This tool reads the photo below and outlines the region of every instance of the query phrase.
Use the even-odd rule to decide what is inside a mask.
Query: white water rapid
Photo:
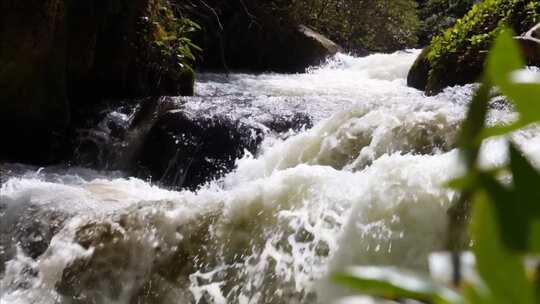
[[[0,256],[7,261],[0,268],[0,302],[4,304],[43,303],[226,303],[251,304],[332,303],[349,293],[328,280],[328,275],[350,265],[395,265],[426,272],[430,252],[444,249],[448,208],[457,195],[441,186],[460,173],[455,140],[459,125],[465,114],[474,86],[449,88],[438,96],[427,97],[421,92],[406,86],[406,73],[419,52],[414,50],[358,58],[341,54],[304,74],[233,74],[229,75],[201,74],[196,85],[197,96],[185,99],[187,108],[209,111],[223,111],[243,119],[293,112],[307,113],[314,122],[314,127],[283,136],[267,136],[257,154],[237,159],[237,168],[219,180],[209,183],[197,191],[170,191],[135,178],[124,178],[117,172],[99,172],[83,169],[35,168],[13,165],[2,171],[0,195]],[[540,156],[540,132],[533,129],[512,135],[529,156]],[[487,166],[504,162],[505,139],[495,139],[485,143],[482,159]],[[494,103],[490,115],[491,123],[513,119],[514,114],[502,103]],[[48,235],[51,239],[38,256],[30,257],[20,236],[36,244]],[[367,298],[352,303],[371,303]]]

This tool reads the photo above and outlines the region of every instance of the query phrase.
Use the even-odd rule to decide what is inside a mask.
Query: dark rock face
[[[1,0],[0,5],[0,137],[3,143],[0,152],[0,159],[28,161],[32,160],[41,161],[49,161],[50,151],[54,149],[54,139],[58,131],[66,127],[70,118],[65,85],[65,63],[63,59],[66,41],[65,24],[66,8],[63,0],[45,0],[17,1]]]
[[[58,161],[52,156],[59,155],[60,144],[64,142],[65,131],[71,121],[71,115],[80,120],[79,105],[93,103],[104,98],[130,98],[163,95],[191,95],[193,91],[193,73],[179,68],[172,62],[151,48],[150,42],[144,40],[142,33],[147,17],[157,13],[161,0],[78,1],[56,0],[26,0],[20,1],[0,0],[0,137],[3,143],[0,152],[0,160],[14,161],[38,164],[46,164]]]
[[[204,117],[179,110],[174,110],[166,113],[160,117],[150,131],[144,145],[141,157],[138,165],[146,169],[148,174],[155,180],[163,184],[180,188],[194,189],[212,179],[220,176],[234,168],[235,160],[244,155],[245,151],[255,152],[263,137],[263,131],[253,126],[249,126],[224,116],[214,116]]]
[[[70,1],[68,8],[68,39],[67,44],[68,92],[73,101],[88,99],[92,100],[103,97],[112,98],[137,98],[147,96],[170,95],[192,95],[193,77],[191,72],[183,71],[179,68],[167,66],[167,62],[156,57],[142,33],[147,23],[146,19],[157,13],[161,1],[151,0],[136,0],[104,1],[92,0],[90,1]],[[164,64],[160,69],[154,65]]]

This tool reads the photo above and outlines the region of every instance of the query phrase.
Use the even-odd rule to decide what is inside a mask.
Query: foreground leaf
[[[373,296],[389,299],[413,299],[417,300],[443,304],[463,303],[461,296],[452,289],[440,286],[430,280],[409,272],[393,267],[380,267],[370,266],[360,267],[350,267],[346,272],[334,275],[334,280],[359,292]]]
[[[505,304],[510,303],[531,304],[535,303],[533,288],[527,278],[524,266],[520,256],[512,254],[503,244],[499,236],[501,232],[498,222],[494,205],[490,202],[488,194],[484,192],[480,192],[475,195],[472,221],[471,226],[471,232],[474,243],[473,249],[476,257],[478,272],[492,294],[493,303]]]

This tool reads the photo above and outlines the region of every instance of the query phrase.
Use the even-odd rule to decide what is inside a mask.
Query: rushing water
[[[258,153],[237,160],[237,169],[195,192],[166,190],[139,179],[125,178],[118,172],[99,172],[78,168],[51,168],[39,169],[16,165],[6,166],[0,191],[0,257],[7,260],[1,268],[1,303],[330,303],[348,293],[328,280],[328,275],[352,264],[380,264],[401,266],[423,272],[427,271],[427,257],[430,252],[444,249],[447,209],[457,196],[442,186],[447,180],[461,173],[454,141],[474,86],[450,88],[436,97],[425,97],[422,92],[406,87],[405,77],[418,52],[408,51],[360,58],[338,55],[323,66],[296,75],[202,74],[196,84],[197,96],[183,100],[187,109],[209,112],[221,111],[235,118],[260,123],[267,116],[307,113],[314,122],[314,127],[278,136],[268,135]],[[517,132],[513,137],[529,156],[540,156],[540,137],[537,129]],[[485,143],[481,160],[488,166],[504,162],[505,139],[495,139]],[[490,123],[510,120],[515,115],[501,103],[494,102],[490,115]],[[32,256],[33,246],[45,246],[39,256]],[[370,303],[365,299],[356,303]]]

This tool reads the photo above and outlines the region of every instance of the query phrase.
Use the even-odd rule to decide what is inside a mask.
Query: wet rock
[[[216,178],[233,169],[237,159],[244,155],[246,150],[254,154],[263,137],[263,130],[255,126],[250,125],[223,115],[213,115],[205,116],[198,113],[192,113],[180,110],[171,110],[160,117],[150,131],[144,143],[144,147],[138,165],[146,169],[152,179],[166,185],[182,188],[194,189],[208,181]]]
[[[409,71],[407,78],[407,85],[423,91],[430,96],[435,95],[443,91],[444,88],[457,85],[463,85],[476,82],[483,69],[483,57],[479,56],[470,56],[468,64],[458,65],[451,64],[434,67],[427,57],[430,49],[427,46],[421,53]],[[459,60],[454,58],[447,61],[451,62]],[[454,54],[449,54],[448,58],[455,56]]]
[[[268,135],[285,138],[304,128],[311,128],[314,124],[309,114],[296,110],[269,113],[266,109],[255,108],[249,101],[240,101],[232,100],[225,104],[221,103],[213,104],[211,100],[192,98],[161,97],[140,100],[137,106],[126,109],[122,106],[106,113],[96,114],[100,118],[93,122],[93,126],[80,131],[76,147],[75,164],[101,169],[122,171],[146,179],[150,178],[166,186],[194,189],[208,181],[219,177],[233,169],[238,158],[243,156],[246,150],[254,154],[263,138]]]
[[[24,254],[33,259],[37,258],[45,252],[54,236],[59,232],[70,215],[53,209],[44,208],[36,205],[19,205],[9,201],[7,198],[2,198],[3,202],[0,202],[0,231],[2,232],[0,236],[0,274],[3,270],[4,262],[11,260],[16,253],[17,247],[21,249]]]
[[[185,226],[166,226],[159,212],[150,215],[131,210],[130,214],[124,214],[113,220],[106,219],[89,221],[76,228],[74,242],[91,251],[88,256],[78,257],[63,270],[62,276],[56,285],[56,290],[64,296],[80,301],[76,303],[107,303],[115,301],[122,301],[128,303],[184,303],[192,298],[186,291],[190,283],[186,278],[194,271],[194,265],[199,258],[203,259],[206,253],[201,245],[207,242],[208,226],[212,221],[203,219]]]
[[[299,131],[303,128],[308,129],[313,127],[313,120],[308,114],[304,113],[293,113],[292,115],[271,117],[271,119],[263,122],[264,125],[268,127],[272,131],[278,133],[285,133],[291,131]]]
[[[75,241],[86,249],[94,249],[90,257],[77,259],[64,269],[61,280],[56,284],[56,289],[65,296],[86,299],[81,303],[103,303],[113,300],[118,300],[132,289],[136,289],[143,284],[144,277],[151,265],[147,255],[149,251],[144,248],[146,244],[140,239],[130,237],[122,227],[116,224],[107,222],[101,223],[91,222],[80,227],[75,236]]]

